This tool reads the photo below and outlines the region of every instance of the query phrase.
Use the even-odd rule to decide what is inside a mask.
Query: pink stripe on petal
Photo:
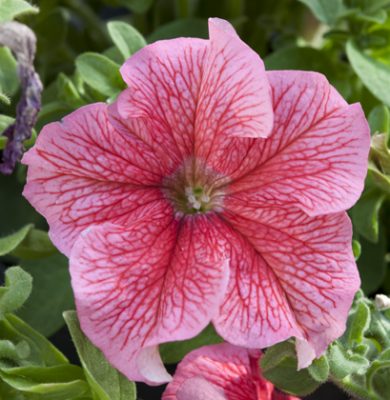
[[[301,211],[293,208],[270,208],[266,202],[256,208],[251,208],[241,199],[231,198],[224,203],[227,210],[223,215],[252,245],[256,252],[261,255],[268,268],[272,270],[290,306],[290,310],[298,326],[303,333],[299,339],[297,348],[300,367],[308,366],[314,357],[320,356],[331,342],[344,333],[348,313],[354,296],[360,285],[360,281],[351,246],[352,236],[352,226],[345,212],[322,216],[310,217]]]
[[[79,233],[89,226],[110,221],[114,223],[126,225],[144,212],[152,204],[164,201],[161,192],[153,187],[163,179],[163,166],[150,149],[141,142],[115,131],[107,120],[107,110],[105,104],[94,104],[81,108],[63,119],[63,123],[53,123],[45,126],[38,137],[36,145],[24,155],[23,162],[29,166],[26,185],[23,194],[30,202],[47,220],[50,226],[50,236],[56,246],[68,256]]]
[[[316,73],[297,71],[276,71],[267,73],[272,88],[275,116],[274,129],[269,138],[252,147],[248,155],[250,159],[259,156],[251,171],[247,169],[242,177],[237,179],[228,189],[252,204],[265,200],[274,205],[288,204],[297,206],[311,216],[346,210],[353,205],[361,194],[367,169],[367,161],[370,141],[369,128],[360,104],[348,105],[322,75]]]
[[[196,335],[207,325],[217,312],[225,292],[228,279],[228,261],[225,255],[224,243],[220,243],[212,217],[197,216],[176,220],[169,206],[156,208],[142,219],[126,228],[109,224],[89,228],[81,234],[71,253],[70,268],[77,309],[82,329],[92,342],[102,350],[110,362],[129,378],[156,384],[162,383],[156,357],[153,364],[158,372],[149,371],[148,365],[138,353],[163,342],[187,339]]]

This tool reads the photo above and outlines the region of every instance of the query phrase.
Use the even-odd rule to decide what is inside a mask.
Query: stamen
[[[202,194],[200,198],[201,202],[208,203],[210,200],[210,196],[206,194]]]

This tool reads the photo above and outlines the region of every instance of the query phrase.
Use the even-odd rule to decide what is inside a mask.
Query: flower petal
[[[70,268],[77,309],[83,331],[97,347],[101,349],[109,361],[130,379],[142,380],[155,385],[162,382],[153,347],[163,342],[187,339],[196,335],[207,325],[217,312],[225,292],[228,278],[228,263],[212,220],[204,216],[187,217],[177,221],[170,206],[156,208],[132,225],[125,228],[109,224],[89,228],[81,234],[71,253]],[[142,356],[147,351],[152,352],[156,372],[150,371]]]
[[[192,154],[194,138],[194,123],[204,61],[207,53],[207,41],[200,39],[180,38],[169,40],[159,41],[143,48],[128,59],[121,68],[122,76],[129,88],[122,92],[115,103],[110,109],[118,116],[114,122],[122,121],[131,126],[131,130],[154,148],[161,155],[165,154],[164,158],[168,157],[178,163]],[[143,119],[146,129],[133,129],[134,119]]]
[[[198,400],[202,399],[241,400],[300,400],[292,396],[287,395],[277,390],[272,383],[264,379],[260,373],[259,360],[262,352],[255,350],[250,350],[225,343],[200,348],[190,353],[180,363],[172,380],[163,395],[162,400]]]
[[[248,239],[234,228],[226,217],[226,223],[221,223],[219,228],[220,236],[226,240],[226,245],[230,252],[230,278],[226,296],[221,306],[219,314],[213,319],[213,323],[218,333],[227,341],[235,345],[253,348],[264,348],[287,339],[293,336],[303,337],[301,331],[296,322],[286,294],[274,272],[260,253],[256,251]]]
[[[298,359],[300,368],[308,366],[314,357],[319,357],[326,349],[329,344],[344,333],[348,313],[354,296],[360,285],[359,275],[352,252],[352,229],[350,221],[346,213],[338,213],[322,216],[310,217],[301,211],[292,207],[280,208],[271,208],[265,202],[252,209],[241,199],[230,199],[225,204],[226,210],[224,216],[237,231],[247,238],[257,253],[261,255],[265,263],[273,272],[290,306],[290,311],[301,332],[297,347]],[[275,300],[273,296],[267,299],[272,304]]]
[[[227,400],[227,397],[223,393],[223,391],[214,385],[203,378],[189,378],[184,382],[182,386],[178,388],[176,395],[174,397],[170,397],[164,396],[163,399],[167,399],[171,398],[176,400]]]
[[[260,377],[258,361],[260,357],[260,351],[251,351],[225,343],[221,344],[203,347],[192,352],[182,360],[177,369],[173,380],[168,386],[162,397],[162,400],[182,400],[181,393],[185,392],[191,394],[193,390],[195,393],[194,381],[198,381],[198,394],[206,395],[213,389],[222,399],[235,400],[257,400],[257,385],[261,383],[263,387],[265,396],[260,398],[266,400],[271,399],[271,394],[273,389],[273,385]],[[203,399],[203,397],[193,397],[194,400]],[[203,382],[208,382],[207,387]]]
[[[270,89],[265,72],[264,65],[259,56],[242,41],[228,22],[218,18],[209,18],[209,29],[210,41],[208,55],[205,63],[199,95],[196,119],[197,146],[209,147],[216,135],[259,138],[268,136],[272,128],[273,120],[272,100],[270,94]]]
[[[277,204],[287,204],[296,205],[311,216],[342,211],[352,206],[361,194],[367,169],[367,161],[370,141],[369,128],[360,104],[348,105],[335,90],[330,86],[325,77],[317,73],[297,71],[275,71],[267,73],[272,88],[275,116],[274,128],[270,137],[251,149],[254,155],[260,155],[254,168],[230,186],[231,193],[236,193],[249,202],[258,202],[257,198]]]
[[[115,131],[108,121],[106,106],[102,104],[94,104],[79,109],[66,117],[62,123],[53,123],[45,126],[38,137],[36,145],[24,155],[23,162],[29,166],[26,185],[23,194],[38,211],[45,216],[50,226],[50,236],[56,246],[68,256],[74,242],[81,231],[93,224],[104,223],[109,221],[126,225],[138,213],[142,213],[151,203],[163,201],[161,191],[152,187],[163,179],[162,164],[144,143]]]
[[[209,151],[215,136],[264,137],[271,132],[273,116],[269,85],[266,76],[263,63],[257,54],[241,41],[229,23],[217,18],[209,19],[210,40],[187,38],[181,38],[156,42],[143,48],[127,60],[121,69],[122,76],[129,88],[122,93],[115,104],[111,106],[115,123],[121,124],[120,119],[126,124],[132,125],[135,119],[142,119],[145,123],[146,129],[139,129],[136,133],[163,155],[177,162],[194,155],[194,148],[205,148],[198,153],[201,157]]]

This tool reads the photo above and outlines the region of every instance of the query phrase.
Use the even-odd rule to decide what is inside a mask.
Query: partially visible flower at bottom
[[[206,346],[196,350],[187,355],[179,365],[172,381],[168,386],[161,400],[299,400],[299,399],[281,392],[262,376],[259,367],[259,360],[261,356],[261,351],[255,350],[249,350],[225,343],[211,346]]]

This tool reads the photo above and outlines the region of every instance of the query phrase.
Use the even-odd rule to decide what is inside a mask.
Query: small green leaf
[[[9,116],[0,114],[0,134],[10,125],[14,122],[14,118],[10,117]]]
[[[385,104],[389,106],[390,104],[390,92],[387,87],[390,87],[390,67],[372,58],[361,51],[352,40],[348,40],[346,47],[347,55],[352,67],[363,83],[371,93]]]
[[[382,105],[378,105],[372,109],[368,116],[368,120],[372,134],[379,133],[389,133],[390,129],[390,113],[388,107]]]
[[[130,25],[126,23],[119,21],[112,21],[107,24],[108,31],[113,42],[119,50],[123,56],[125,60],[137,51],[146,45],[146,42],[143,36],[134,28]]]
[[[34,280],[34,286],[31,295],[23,307],[18,311],[18,315],[35,329],[46,336],[49,336],[54,333],[64,325],[62,314],[67,309],[74,307],[73,296],[68,268],[68,261],[66,257],[61,254],[57,253],[51,256],[34,260],[23,260],[21,263],[22,267],[32,275]]]
[[[49,238],[47,232],[37,229],[33,228],[28,232],[26,236],[11,253],[13,255],[19,258],[24,259],[35,259],[39,258],[46,257],[53,254],[58,252],[58,251]]]
[[[64,364],[68,364],[68,361],[65,356],[44,337],[16,316],[12,314],[8,314],[0,323],[0,339],[4,340],[8,340],[14,343],[19,343],[24,340],[28,344],[30,351],[28,358],[29,362],[35,365],[48,366],[52,366]]]
[[[379,213],[382,205],[386,197],[379,189],[371,188],[365,191],[352,210],[352,216],[354,227],[360,235],[361,235],[366,239],[374,243],[378,241],[379,227]]]
[[[11,361],[15,364],[19,363],[21,359],[28,357],[30,353],[30,349],[28,344],[26,341],[22,341],[16,344],[15,344],[9,340],[0,340],[0,368]]]
[[[11,267],[6,270],[5,275],[5,286],[0,288],[0,318],[3,318],[5,314],[12,312],[16,310],[22,306],[29,296],[31,292],[32,288],[32,277],[20,267]]]
[[[210,324],[198,335],[195,338],[183,341],[167,343],[160,345],[160,351],[161,357],[164,363],[168,364],[172,364],[177,363],[183,359],[189,352],[198,348],[202,346],[220,343],[224,340],[216,333],[216,332],[212,325]]]
[[[376,168],[385,175],[389,177],[390,175],[390,151],[388,147],[388,134],[384,133],[377,133],[372,136],[371,143],[371,148],[370,157]]]
[[[353,253],[355,260],[358,260],[361,254],[361,246],[359,241],[354,239],[352,242],[352,247]]]
[[[322,22],[330,26],[334,26],[337,21],[346,11],[346,9],[343,3],[343,0],[298,0],[303,3],[310,8],[314,15]]]
[[[336,342],[329,347],[328,352],[328,356],[330,368],[331,375],[337,379],[342,379],[349,375],[354,374],[362,374],[366,371],[369,366],[369,362],[366,358],[359,354],[352,353],[350,350],[346,350],[339,344]]]
[[[1,102],[6,105],[10,105],[11,103],[10,99],[9,98],[6,94],[1,91],[1,88],[0,91],[0,102]]]
[[[371,162],[369,162],[368,169],[367,177],[366,180],[371,182],[378,188],[386,194],[389,195],[390,193],[390,176],[387,176],[377,168],[378,167]]]
[[[322,383],[327,381],[328,379],[330,369],[329,364],[329,363],[326,356],[323,356],[319,358],[314,360],[312,364],[307,369],[311,377],[317,382]]]
[[[33,226],[34,225],[30,224],[25,226],[18,231],[8,236],[1,238],[0,239],[0,256],[2,256],[11,252],[25,239],[29,232],[33,227]]]
[[[57,85],[57,93],[58,99],[75,109],[80,107],[85,104],[86,104],[78,92],[76,88],[71,79],[61,72],[58,76],[56,83]]]
[[[365,303],[361,301],[356,303],[351,310],[348,318],[347,325],[347,330],[343,336],[346,340],[347,346],[351,348],[355,345],[363,342],[364,336],[369,328],[371,319],[370,316],[370,309]]]
[[[310,373],[307,369],[297,370],[297,361],[294,344],[290,342],[282,342],[267,349],[260,361],[262,372],[265,378],[269,380],[273,383],[280,389],[299,396],[303,396],[309,394],[315,390],[320,384],[319,378],[326,374],[326,365],[317,366],[319,368],[314,367]],[[316,375],[316,379],[313,378],[312,374]]]
[[[85,380],[83,372],[81,368],[72,364],[63,365],[48,367],[30,366],[11,368],[2,368],[0,371],[0,376],[8,385],[21,392],[31,394],[39,395],[39,399],[46,400],[52,399],[59,400],[66,400],[84,397],[90,393],[89,387]]]
[[[94,399],[99,400],[136,400],[136,389],[135,384],[131,382],[107,362],[101,351],[94,346],[85,336],[82,332],[80,328],[76,313],[75,311],[68,311],[64,313],[64,317],[67,324],[81,361],[88,382],[94,395]]]
[[[32,5],[26,1],[22,0],[0,0],[0,22],[10,21],[19,16],[26,14],[35,14],[39,12],[39,9],[35,6]]]
[[[11,52],[8,48],[4,47],[0,47],[0,91],[5,93],[8,97],[14,95],[18,88],[19,84],[19,79],[17,71],[17,63]]]
[[[390,391],[390,349],[387,349],[379,355],[377,359],[372,362],[370,367],[367,372],[367,385],[369,389],[374,391],[382,399],[387,399],[387,396]]]
[[[100,54],[89,52],[81,55],[76,59],[76,66],[82,78],[90,87],[107,96],[112,96],[116,95],[125,88],[124,83],[119,72],[119,65],[115,63],[108,58]]]

